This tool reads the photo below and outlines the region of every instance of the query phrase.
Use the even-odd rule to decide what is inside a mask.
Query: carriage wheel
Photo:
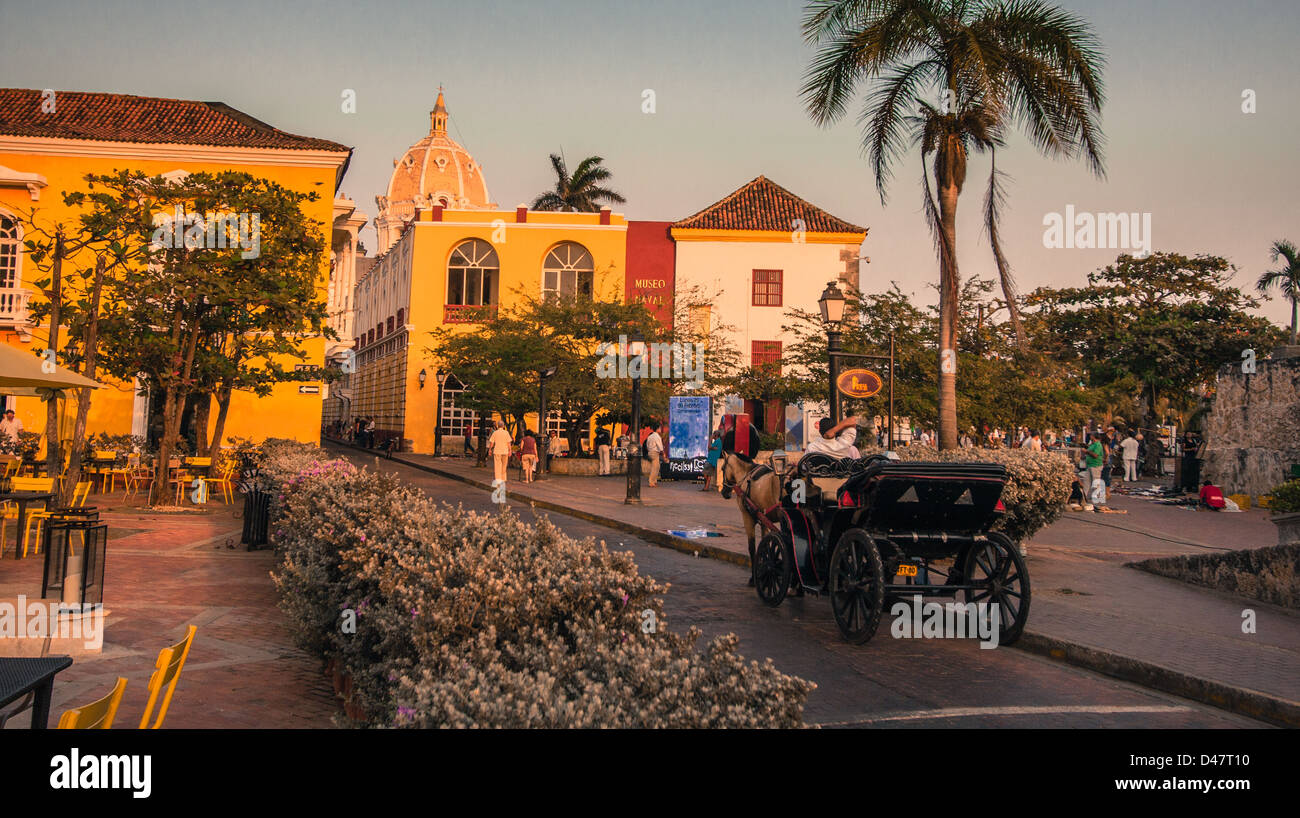
[[[973,545],[967,555],[964,569],[965,581],[980,587],[966,592],[966,601],[998,606],[1000,622],[999,645],[1013,644],[1021,636],[1029,613],[1031,597],[1029,578],[1025,563],[1017,548],[1005,534],[994,532],[987,535],[987,541]]]
[[[846,640],[855,644],[862,644],[870,640],[877,630],[884,606],[884,572],[880,551],[875,542],[861,529],[854,528],[845,532],[834,549],[829,566],[829,585],[832,608],[839,629]]]
[[[761,540],[755,551],[753,570],[755,588],[761,600],[769,606],[776,607],[783,601],[790,586],[793,572],[793,555],[790,548],[781,537],[773,533],[768,533]]]

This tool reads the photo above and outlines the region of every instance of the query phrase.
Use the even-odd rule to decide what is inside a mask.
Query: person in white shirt
[[[920,444],[923,446],[929,446],[931,440],[930,436],[928,432],[923,429],[920,436]]]
[[[504,483],[507,477],[508,463],[513,442],[510,433],[505,429],[502,421],[498,420],[494,422],[495,430],[489,438],[487,444],[489,453],[493,456],[495,471],[495,479]]]
[[[806,449],[806,454],[818,453],[838,458],[860,458],[860,453],[854,445],[856,441],[858,418],[854,416],[845,419],[836,425],[830,417],[822,418],[819,422],[818,429],[820,434],[811,438]]]
[[[657,431],[652,430],[645,440],[645,444],[649,465],[648,482],[651,487],[657,486],[660,468],[660,462],[663,451],[663,445],[661,437]]]
[[[1138,453],[1140,444],[1131,431],[1120,445],[1124,467],[1124,482],[1133,482],[1138,479],[1137,466]]]
[[[14,444],[20,443],[20,434],[23,430],[23,425],[21,420],[17,419],[13,409],[5,410],[3,419],[0,419],[0,437],[6,437]]]

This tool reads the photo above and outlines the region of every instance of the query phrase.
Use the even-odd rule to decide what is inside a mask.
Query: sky
[[[920,207],[920,158],[915,149],[901,159],[883,205],[862,150],[856,109],[828,128],[812,123],[797,92],[815,49],[800,37],[801,3],[790,0],[748,0],[384,2],[225,1],[218,3],[0,0],[0,86],[112,92],[224,102],[282,130],[341,142],[356,149],[342,188],[371,217],[397,157],[426,133],[438,85],[445,86],[453,136],[481,162],[492,196],[504,209],[529,201],[555,182],[547,156],[561,151],[572,165],[585,156],[602,155],[627,203],[621,210],[631,219],[676,220],[692,214],[762,174],[831,213],[870,229],[863,248],[862,287],[879,291],[895,280],[920,303],[933,303],[937,264]],[[1012,176],[1002,230],[1019,288],[1083,285],[1088,273],[1113,261],[1119,249],[1045,248],[1045,216],[1074,212],[1151,214],[1151,249],[1222,255],[1238,267],[1237,286],[1249,287],[1271,264],[1267,250],[1279,238],[1300,242],[1300,161],[1299,50],[1300,4],[1294,0],[1065,0],[1059,4],[1090,21],[1106,55],[1103,130],[1107,139],[1105,180],[1094,177],[1082,163],[1047,159],[1017,137],[999,155],[999,167]],[[988,159],[974,156],[959,210],[959,259],[963,276],[996,273],[980,222]],[[1277,296],[1261,310],[1278,323],[1289,323],[1290,306]],[[341,110],[344,91],[355,91],[356,113]],[[643,91],[654,90],[655,113],[643,113]],[[1245,90],[1254,91],[1255,113],[1242,112]]]

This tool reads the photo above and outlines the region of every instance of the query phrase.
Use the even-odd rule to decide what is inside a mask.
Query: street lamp
[[[629,376],[632,380],[631,405],[631,442],[632,451],[628,453],[627,466],[627,492],[624,504],[641,504],[640,491],[641,464],[640,449],[640,364],[633,366],[631,360],[627,363]],[[630,359],[645,355],[646,346],[639,333],[635,333],[629,340],[627,347],[627,354]]]
[[[539,476],[545,475],[548,470],[548,455],[549,451],[548,438],[545,432],[546,404],[546,381],[556,373],[557,367],[551,366],[547,368],[541,368],[537,370],[539,378],[539,398],[538,431],[539,439],[542,449],[539,453]]]
[[[422,368],[417,376],[418,384],[420,389],[424,388],[427,378],[427,372]]]
[[[434,441],[434,455],[441,454],[441,435],[442,417],[441,413],[443,396],[443,387],[450,373],[440,368],[435,372],[435,377],[438,387],[436,398]],[[420,375],[422,385],[426,374],[422,368]]]
[[[836,353],[842,351],[842,333],[840,328],[844,313],[846,300],[844,295],[839,289],[835,281],[830,281],[818,302],[823,323],[826,328],[828,339],[829,395],[828,407],[832,421],[837,424],[840,419],[840,401],[836,378]]]

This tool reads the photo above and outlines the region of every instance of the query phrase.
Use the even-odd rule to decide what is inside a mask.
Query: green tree
[[[1284,266],[1276,270],[1263,273],[1257,281],[1256,287],[1261,294],[1265,294],[1274,287],[1279,288],[1283,295],[1291,302],[1292,310],[1290,330],[1290,345],[1297,345],[1297,321],[1300,317],[1298,307],[1300,300],[1300,252],[1290,240],[1279,240],[1271,247],[1271,259],[1275,264],[1280,260],[1286,262]]]
[[[182,415],[190,395],[207,396],[227,382],[263,393],[277,380],[294,378],[274,361],[275,356],[306,358],[299,345],[304,337],[324,333],[325,308],[317,286],[325,256],[321,224],[304,216],[300,205],[319,196],[291,191],[271,181],[236,172],[195,173],[174,181],[129,170],[107,175],[87,175],[88,191],[75,195],[89,210],[83,221],[96,234],[119,230],[131,263],[122,263],[99,316],[99,360],[105,372],[125,382],[137,377],[162,400],[160,441],[150,502],[158,506],[169,500],[167,464],[180,436]],[[169,222],[178,209],[190,220],[184,223]],[[237,335],[234,350],[222,340]]]
[[[876,82],[859,116],[882,204],[895,161],[911,146],[920,147],[925,213],[935,240],[940,269],[938,352],[954,356],[939,372],[939,447],[957,447],[956,357],[960,282],[956,245],[957,204],[966,178],[969,151],[990,154],[990,176],[984,204],[984,221],[1018,343],[1025,344],[1010,267],[1000,245],[999,213],[1005,195],[1004,176],[996,167],[996,153],[1014,126],[1019,128],[1043,155],[1055,158],[1082,156],[1096,174],[1104,176],[1099,115],[1103,99],[1100,52],[1089,26],[1080,18],[1038,0],[815,0],[808,4],[803,29],[806,41],[821,47],[808,70],[802,92],[814,121],[824,125],[840,119],[860,82]]]
[[[1038,289],[1025,300],[1033,318],[1027,320],[1039,349],[1067,366],[1083,373],[1090,388],[1127,387],[1134,391],[1143,428],[1149,428],[1162,398],[1169,397],[1184,409],[1199,384],[1213,382],[1217,369],[1226,362],[1240,361],[1244,349],[1255,349],[1261,356],[1282,340],[1281,332],[1267,320],[1250,313],[1260,302],[1229,284],[1236,270],[1224,258],[1208,255],[1186,256],[1169,252],[1157,252],[1143,258],[1120,254],[1115,263],[1090,274],[1087,288]]]
[[[598,156],[589,157],[581,161],[571,175],[562,156],[558,154],[551,154],[550,159],[556,178],[554,189],[538,195],[530,206],[533,210],[554,211],[598,212],[604,204],[622,204],[627,201],[621,194],[604,186],[612,177],[612,172],[602,165],[603,158]]]

